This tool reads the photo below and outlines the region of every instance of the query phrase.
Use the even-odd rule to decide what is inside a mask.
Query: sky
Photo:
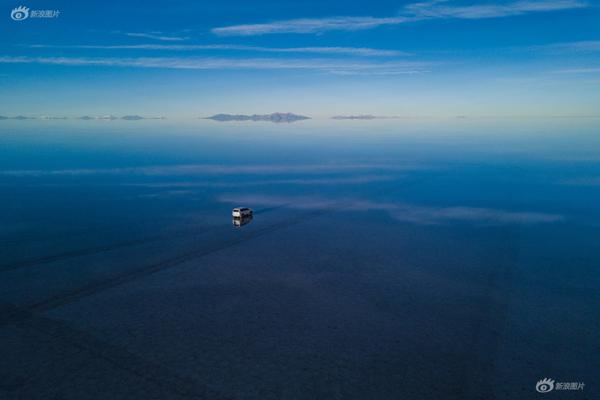
[[[316,117],[364,114],[417,117],[480,116],[600,116],[600,2],[596,0],[576,0],[464,1],[460,0],[406,1],[335,1],[331,0],[275,1],[105,1],[0,1],[0,115],[56,116],[121,115],[165,116],[169,118],[192,118],[220,113],[251,113],[291,112]],[[11,11],[22,6],[28,8],[28,17],[20,20],[11,19]]]

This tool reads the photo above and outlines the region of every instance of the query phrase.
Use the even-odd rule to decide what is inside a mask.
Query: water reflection
[[[253,215],[246,215],[248,216],[237,217],[233,217],[232,219],[232,223],[235,228],[240,228],[245,225],[249,224],[252,220],[253,219]]]
[[[482,126],[481,136],[453,127],[412,137],[404,120],[396,135],[372,126],[348,126],[348,132],[303,128],[290,135],[290,129],[212,124],[205,134],[184,126],[165,133],[115,126],[25,129],[0,135],[0,315],[1,327],[0,398],[30,398],[33,392],[68,398],[137,398],[160,389],[156,397],[176,398],[180,392],[197,398],[294,399],[494,398],[509,399],[516,393],[535,393],[535,384],[549,368],[568,379],[592,383],[597,365],[594,349],[600,313],[597,300],[600,222],[600,151],[597,130],[560,129],[561,120],[554,119],[544,134],[526,136],[525,122],[494,136],[497,125]],[[245,206],[255,207],[260,225],[238,231],[253,220]],[[204,395],[204,384],[224,395]],[[252,144],[240,151],[240,136]],[[306,348],[318,355],[297,357]],[[230,211],[234,229],[225,226]]]

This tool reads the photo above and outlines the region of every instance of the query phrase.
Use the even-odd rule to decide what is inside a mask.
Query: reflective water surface
[[[0,399],[181,399],[186,398],[231,399],[536,399],[535,383],[542,378],[585,383],[585,389],[567,394],[575,398],[598,398],[600,299],[600,132],[598,119],[481,120],[305,121],[280,126],[266,122],[160,121],[0,121]],[[232,221],[231,208],[239,206],[254,209],[253,222]]]

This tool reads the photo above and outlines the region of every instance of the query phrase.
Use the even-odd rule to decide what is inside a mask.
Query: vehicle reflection
[[[238,217],[234,217],[233,216],[232,223],[235,228],[240,228],[245,225],[249,224],[252,221],[253,217],[252,215],[248,215],[246,216]]]

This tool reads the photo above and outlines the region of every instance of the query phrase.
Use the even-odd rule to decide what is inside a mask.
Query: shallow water
[[[597,398],[600,262],[600,122],[593,119],[441,120],[305,121],[292,124],[149,121],[0,121],[0,399],[224,398],[229,399],[522,399],[538,397],[534,384],[542,378],[585,383],[584,390],[567,394],[575,398]],[[233,227],[230,212],[235,205],[253,207],[255,219],[240,228]]]

